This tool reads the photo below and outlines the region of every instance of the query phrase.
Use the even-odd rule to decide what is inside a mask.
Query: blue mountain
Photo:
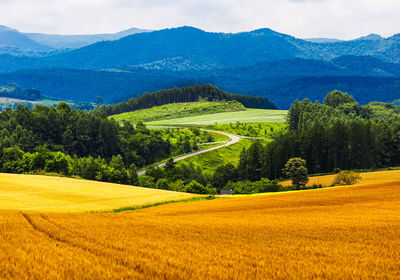
[[[107,102],[116,102],[143,92],[196,83],[212,83],[225,90],[235,93],[253,94],[266,96],[283,108],[289,105],[296,94],[304,97],[309,90],[309,95],[317,99],[327,93],[323,82],[330,87],[346,91],[354,90],[361,94],[355,85],[359,86],[368,98],[356,98],[364,102],[376,100],[389,101],[400,98],[400,89],[397,81],[400,77],[400,34],[385,38],[374,34],[349,41],[312,42],[300,39],[268,29],[260,29],[249,32],[235,33],[209,33],[194,27],[183,27],[133,34],[114,41],[102,41],[81,48],[39,57],[4,54],[0,56],[0,77],[0,84],[15,82],[24,87],[40,89],[45,95],[93,102],[95,96],[102,95]]]

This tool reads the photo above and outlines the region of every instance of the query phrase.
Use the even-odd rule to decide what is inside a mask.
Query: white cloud
[[[195,26],[209,31],[236,32],[268,27],[277,31],[301,37],[333,37],[349,39],[375,32],[386,37],[400,32],[400,1],[396,0],[245,0],[121,0],[0,0],[0,23],[28,32],[37,32],[71,34],[115,32],[132,27],[137,27],[151,29],[158,29],[188,25]]]

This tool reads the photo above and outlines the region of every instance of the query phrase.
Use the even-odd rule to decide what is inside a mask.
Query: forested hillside
[[[115,41],[105,41],[74,50],[64,50],[60,53],[36,55],[22,55],[20,49],[10,45],[1,47],[0,53],[0,84],[16,83],[23,87],[39,89],[44,95],[60,99],[90,102],[95,102],[97,96],[101,96],[106,103],[117,103],[148,91],[155,91],[168,88],[210,83],[225,91],[241,94],[264,96],[283,109],[289,108],[292,100],[308,98],[322,102],[324,95],[334,88],[352,93],[362,105],[374,101],[390,102],[399,98],[400,86],[400,35],[395,35],[386,39],[378,36],[360,38],[356,40],[318,43],[300,39],[268,29],[262,29],[234,34],[210,33],[191,27],[181,27],[131,35]],[[35,39],[51,40],[74,40],[74,37],[62,38],[37,35]]]
[[[175,88],[167,90],[162,90],[151,93],[145,93],[141,96],[127,100],[129,101],[111,105],[105,105],[97,107],[95,111],[103,112],[108,115],[112,115],[127,112],[159,106],[172,103],[192,102],[196,102],[200,100],[215,101],[236,101],[248,108],[273,109],[277,109],[277,107],[265,97],[250,96],[233,94],[222,91],[214,86],[205,84],[207,85],[197,85],[181,88]]]
[[[145,33],[136,34],[122,38],[116,41],[104,41],[76,50],[38,59],[32,59],[28,61],[20,61],[11,69],[2,68],[0,71],[12,71],[27,68],[54,68],[99,69],[115,68],[125,65],[133,65],[137,66],[151,64],[160,61],[169,61],[176,58],[183,58],[184,63],[177,61],[183,68],[195,70],[223,67],[233,67],[251,65],[261,62],[299,58],[323,60],[328,60],[347,55],[363,56],[368,55],[390,62],[399,63],[400,57],[398,52],[400,41],[400,36],[396,35],[386,39],[373,40],[363,39],[331,43],[314,43],[276,32],[266,28],[252,31],[233,34],[217,33],[209,33],[193,27],[181,27]]]
[[[343,169],[367,169],[400,165],[400,107],[392,104],[375,102],[365,106],[360,106],[350,95],[335,91],[327,95],[323,104],[313,103],[307,99],[295,102],[290,109],[288,115],[288,121],[290,129],[287,134],[280,135],[271,143],[265,146],[256,143],[246,151],[242,155],[238,170],[241,178],[255,180],[263,178],[278,178],[283,175],[282,170],[289,158],[300,157],[307,161],[307,168],[311,173],[326,172]]]
[[[0,97],[14,98],[16,99],[31,100],[33,101],[41,99],[41,94],[39,90],[33,89],[22,88],[15,84],[10,84],[6,86],[0,86]]]
[[[26,88],[38,88],[44,95],[66,100],[73,100],[89,102],[95,102],[97,96],[101,96],[106,103],[116,103],[136,96],[136,95],[168,88],[210,83],[225,91],[242,94],[263,96],[274,102],[279,108],[288,109],[293,100],[307,98],[313,101],[318,100],[322,102],[325,95],[333,89],[349,92],[353,94],[362,105],[374,101],[389,102],[400,97],[400,64],[389,63],[370,57],[345,57],[332,61],[323,61],[299,59],[259,63],[251,66],[195,71],[191,70],[177,71],[154,69],[146,69],[142,67],[124,67],[120,70],[95,71],[91,70],[59,69],[23,70],[17,72],[0,74],[0,85],[6,85],[11,82]],[[5,62],[8,66],[12,67],[12,62]]]
[[[364,170],[395,166],[400,165],[400,107],[389,103],[374,102],[367,105],[360,106],[352,96],[338,91],[333,91],[326,96],[323,104],[311,102],[307,99],[294,102],[289,111],[287,119],[289,129],[274,133],[272,142],[255,141],[247,149],[243,149],[237,166],[230,163],[214,168],[211,174],[202,172],[202,170],[191,163],[188,165],[180,164],[176,166],[172,163],[163,169],[150,170],[146,175],[146,180],[140,179],[139,182],[149,187],[162,186],[167,189],[176,190],[182,189],[181,185],[187,184],[193,181],[199,193],[210,191],[211,186],[218,190],[232,188],[234,193],[245,193],[274,192],[282,190],[276,181],[270,181],[284,177],[283,168],[290,158],[299,157],[306,160],[306,168],[310,173],[331,172],[355,169]],[[187,175],[183,178],[175,175],[183,172]]]

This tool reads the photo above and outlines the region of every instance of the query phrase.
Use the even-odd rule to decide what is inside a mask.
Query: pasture
[[[252,196],[171,204],[118,214],[69,213],[41,213],[26,211],[0,211],[0,278],[11,279],[52,279],[56,278],[73,279],[244,279],[297,279],[301,278],[338,279],[400,279],[400,180],[399,171],[393,171],[391,179],[381,183],[366,180],[359,185],[315,190],[311,191],[282,193],[268,196]]]
[[[243,111],[247,109],[240,103],[236,102],[215,102],[201,101],[203,102],[179,103],[173,103],[155,107],[144,109],[134,111],[111,116],[109,116],[117,121],[122,121],[124,120],[130,122],[135,123],[139,121],[146,122],[179,118],[193,116],[217,113],[224,112],[230,112]]]
[[[241,139],[239,142],[229,146],[214,150],[207,153],[202,154],[191,157],[178,162],[177,165],[188,164],[192,164],[196,167],[200,167],[202,171],[207,172],[214,172],[216,168],[229,162],[230,163],[236,166],[239,162],[240,158],[240,154],[244,148],[249,148],[253,140],[247,139]]]
[[[43,212],[74,212],[97,211],[104,211],[116,209],[122,207],[139,206],[176,200],[189,199],[196,196],[191,194],[123,185],[76,179],[56,177],[31,175],[4,174],[0,174],[0,210],[40,211]]]
[[[204,126],[216,124],[232,123],[241,122],[245,123],[254,122],[268,122],[272,123],[277,122],[285,122],[285,117],[288,111],[280,110],[254,109],[247,109],[246,111],[232,112],[228,112],[211,114],[195,116],[173,119],[167,120],[162,120],[150,122],[146,123],[150,126],[181,125],[193,125]]]

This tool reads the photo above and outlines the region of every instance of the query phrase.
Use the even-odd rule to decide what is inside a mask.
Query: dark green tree
[[[306,161],[303,159],[296,157],[297,158],[293,158],[289,159],[282,171],[284,172],[284,174],[292,180],[292,184],[298,189],[305,186],[309,180],[308,177],[308,171],[306,165]]]
[[[327,95],[325,98],[323,103],[328,106],[335,107],[335,108],[343,104],[347,103],[351,103],[355,104],[356,102],[354,98],[347,93],[344,93],[337,90],[335,90],[331,92],[327,94]]]

